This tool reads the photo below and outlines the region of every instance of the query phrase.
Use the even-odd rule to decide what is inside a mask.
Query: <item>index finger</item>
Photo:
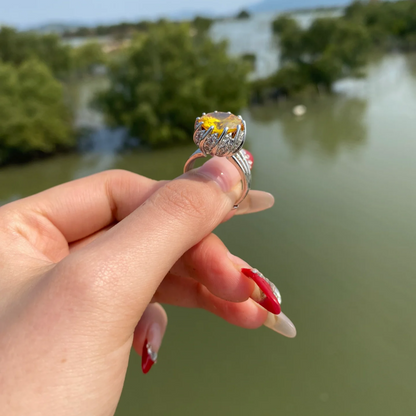
[[[69,243],[82,239],[98,231],[112,223],[120,221],[127,216],[143,203],[151,194],[164,185],[166,181],[159,182],[128,171],[118,170],[111,170],[96,174],[60,185],[13,203],[24,212],[42,216],[55,226]]]

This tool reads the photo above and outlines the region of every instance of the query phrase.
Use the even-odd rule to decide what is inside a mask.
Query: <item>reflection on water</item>
[[[386,57],[369,69],[369,78],[360,80],[346,80],[336,85],[339,95],[244,111],[248,127],[248,146],[256,158],[253,176],[254,187],[271,191],[276,197],[276,206],[264,213],[235,218],[216,231],[234,254],[241,256],[275,282],[282,293],[284,310],[297,325],[298,337],[293,340],[283,339],[265,328],[249,331],[233,327],[205,312],[168,307],[169,327],[156,365],[148,375],[141,375],[139,359],[133,355],[117,415],[191,416],[234,415],[244,416],[281,414],[287,416],[369,416],[414,415],[416,410],[414,387],[416,336],[414,328],[416,281],[416,189],[415,137],[416,83],[413,59],[399,55]],[[97,139],[96,150],[85,155],[68,155],[23,166],[0,169],[0,199],[3,203],[102,169],[123,168],[158,179],[175,177],[181,173],[185,161],[195,148],[190,139],[189,146],[155,152],[132,151],[118,155],[103,145],[110,136],[108,131]],[[303,118],[295,118],[290,111],[295,104],[305,104],[309,110]]]
[[[261,123],[269,121],[271,130],[281,128],[281,135],[295,155],[306,152],[315,154],[331,159],[336,157],[343,150],[355,150],[366,143],[366,128],[364,122],[367,101],[357,98],[323,97],[313,101],[303,101],[309,111],[303,116],[297,117],[292,114],[293,103],[286,103],[267,108],[255,108],[250,113],[254,121]]]

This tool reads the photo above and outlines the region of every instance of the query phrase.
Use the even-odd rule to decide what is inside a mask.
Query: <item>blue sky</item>
[[[83,22],[87,23],[116,22],[123,20],[137,20],[143,18],[152,18],[164,15],[180,14],[187,11],[201,11],[207,8],[208,14],[222,14],[233,13],[237,10],[260,1],[260,0],[134,0],[14,0],[0,0],[0,24],[6,24],[20,27],[24,27],[53,22]]]

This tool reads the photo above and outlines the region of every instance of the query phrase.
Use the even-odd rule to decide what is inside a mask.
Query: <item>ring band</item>
[[[197,117],[195,123],[193,141],[200,147],[189,158],[185,164],[184,169],[184,173],[194,168],[196,159],[210,155],[212,156],[225,157],[236,167],[240,174],[242,189],[242,195],[236,202],[233,209],[238,208],[239,204],[244,200],[250,190],[251,182],[251,168],[245,150],[242,148],[245,142],[246,134],[246,123],[240,116],[236,116],[230,113],[216,112],[207,114],[203,113],[202,117]]]

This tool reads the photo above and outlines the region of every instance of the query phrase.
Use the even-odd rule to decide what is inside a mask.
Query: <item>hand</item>
[[[228,253],[227,249],[211,231],[220,223],[233,215],[232,207],[239,195],[238,173],[229,162],[214,157],[200,169],[189,172],[172,182],[157,182],[128,172],[118,171],[105,172],[59,186],[0,208],[0,293],[0,407],[6,415],[113,415],[120,397],[132,344],[140,354],[146,338],[155,352],[159,349],[167,321],[164,310],[156,301],[188,307],[202,307],[237,325],[249,328],[259,327],[267,320],[271,326],[278,326],[276,318],[249,297],[259,297],[258,287],[240,272],[246,263]],[[265,193],[252,191],[241,207],[240,213],[252,212],[270,207],[274,198]]]

